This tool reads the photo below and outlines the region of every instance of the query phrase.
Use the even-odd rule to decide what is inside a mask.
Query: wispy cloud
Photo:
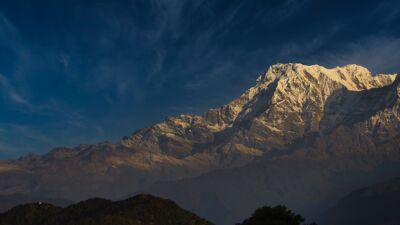
[[[315,13],[306,10],[322,7],[320,2],[307,0],[260,1],[151,0],[147,1],[115,1],[108,3],[82,5],[72,9],[36,9],[39,14],[41,10],[56,11],[75,16],[51,20],[20,17],[14,23],[9,19],[16,15],[0,13],[0,48],[7,48],[12,62],[6,69],[0,68],[0,94],[7,102],[6,112],[17,112],[26,123],[6,118],[16,125],[29,127],[24,129],[10,128],[15,132],[29,132],[36,129],[32,121],[42,123],[40,131],[50,139],[65,144],[98,140],[100,136],[123,135],[142,124],[154,122],[155,118],[149,114],[196,112],[225,103],[253,84],[256,76],[271,64],[279,62],[296,62],[334,66],[347,63],[362,64],[377,72],[393,72],[398,69],[400,42],[397,36],[398,30],[396,22],[400,14],[397,0],[387,0],[366,8],[365,12],[351,12],[359,6],[349,4],[345,9],[338,3],[331,2],[330,13],[318,12],[318,20],[303,12]],[[18,145],[3,138],[3,149]],[[359,26],[364,18],[371,23],[369,29]],[[41,36],[35,34],[35,25],[42,30]],[[347,23],[348,19],[357,19],[357,25]],[[46,129],[57,132],[46,134]],[[40,143],[52,144],[44,139]]]
[[[272,27],[278,25],[282,22],[288,19],[295,14],[303,9],[304,9],[311,0],[284,0],[286,1],[281,1],[278,7],[276,8],[272,8],[272,9],[268,7],[263,9],[258,12],[257,11],[256,17],[258,18],[265,23]]]
[[[5,15],[0,12],[0,45],[4,45],[6,49],[10,49],[17,56],[18,60],[24,60],[26,57],[26,51],[20,42],[20,38],[18,29],[14,25]],[[8,100],[19,105],[27,108],[31,108],[32,104],[18,91],[16,85],[11,82],[10,78],[0,73],[0,85],[2,93],[6,96]],[[12,74],[17,76],[20,71],[16,70],[15,74]]]
[[[4,94],[13,102],[27,107],[31,107],[32,106],[30,102],[29,104],[29,101],[23,97],[18,93],[17,92],[15,88],[10,82],[8,78],[1,74],[0,75],[0,86],[2,89]]]
[[[7,77],[0,73],[0,92],[4,95],[7,100],[15,105],[14,109],[25,114],[32,115],[50,115],[57,114],[61,116],[69,113],[63,110],[65,107],[62,102],[54,99],[48,99],[46,102],[39,104],[31,102],[27,97],[20,93],[16,87]]]
[[[69,71],[70,69],[70,57],[66,54],[62,52],[62,53],[59,54],[59,61],[62,65],[65,71]]]
[[[374,11],[372,12],[370,16],[376,18],[378,18],[378,22],[382,25],[384,25],[391,22],[396,19],[400,16],[400,2],[396,0],[384,0],[386,1],[381,1],[376,7]]]
[[[314,57],[310,59],[315,61],[330,66],[334,66],[348,64],[359,64],[364,66],[376,73],[398,73],[400,69],[399,61],[400,63],[400,39],[381,36],[371,37],[355,42],[345,44],[342,49],[328,52],[321,54],[318,58]]]
[[[211,68],[210,68],[206,71],[201,72],[197,72],[198,74],[197,73],[194,79],[190,80],[185,84],[185,88],[191,90],[204,88],[206,86],[210,83],[219,79],[223,76],[227,76],[232,71],[234,71],[235,67],[231,62],[227,61],[222,64],[219,64],[215,65]]]
[[[180,25],[182,22],[181,18],[182,12],[186,1],[174,0],[151,0],[152,11],[158,13],[155,21],[155,25],[151,31],[148,35],[148,38],[154,42],[158,41],[167,33],[171,34],[174,39],[179,38],[182,34],[182,30]]]
[[[7,45],[11,44],[13,45],[17,45],[19,40],[19,34],[18,30],[14,25],[4,14],[0,12],[0,45]]]
[[[162,71],[163,68],[166,55],[165,49],[157,49],[156,51],[155,49],[156,55],[154,61],[153,59],[152,67],[148,73],[147,77],[146,78],[146,82],[149,83],[153,82]]]
[[[33,152],[38,151],[43,152],[49,149],[40,149],[40,147],[44,146],[48,147],[56,145],[55,141],[47,135],[43,133],[38,129],[23,125],[12,124],[8,124],[0,123],[0,157],[3,155],[15,154],[17,152]]]

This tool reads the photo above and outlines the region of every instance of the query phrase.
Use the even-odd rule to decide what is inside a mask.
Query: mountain
[[[382,75],[372,76],[368,70],[360,66],[350,65],[341,68],[327,69],[317,66],[305,66],[297,64],[273,65],[265,75],[260,77],[256,86],[265,85],[267,92],[273,90],[274,94],[266,94],[261,98],[253,98],[255,102],[263,100],[262,106],[267,108],[250,107],[253,113],[249,120],[241,121],[233,128],[238,130],[225,140],[232,145],[240,143],[262,151],[263,155],[245,166],[209,172],[197,177],[155,184],[146,191],[165,197],[173,199],[183,206],[219,224],[229,224],[242,219],[254,209],[264,204],[272,205],[284,204],[309,218],[314,219],[329,206],[333,205],[336,199],[359,187],[400,175],[399,146],[399,84],[395,75]]]
[[[66,225],[70,224],[79,225],[89,225],[93,224],[102,225],[112,225],[116,224],[121,225],[185,225],[189,224],[196,225],[211,225],[213,224],[199,217],[192,213],[181,208],[172,201],[149,195],[142,194],[128,199],[114,202],[109,200],[101,199],[90,199],[64,208],[41,202],[22,205],[15,207],[0,215],[0,225]]]
[[[17,193],[67,199],[75,201],[92,197],[105,197],[114,199],[144,190],[175,200],[181,205],[219,224],[231,224],[245,218],[253,209],[266,204],[271,205],[284,204],[307,216],[313,216],[333,204],[335,198],[343,196],[351,190],[394,176],[399,176],[400,151],[399,80],[396,74],[383,74],[373,75],[363,66],[351,65],[329,69],[316,65],[309,66],[289,63],[272,65],[265,74],[260,75],[255,84],[236,99],[218,109],[210,109],[202,115],[179,115],[135,132],[118,143],[101,143],[90,145],[81,145],[74,148],[57,148],[44,155],[26,155],[17,160],[0,161],[0,195],[9,195]]]
[[[325,212],[321,220],[321,224],[326,225],[332,225],[336,224],[347,225],[359,224],[368,225],[394,225],[400,223],[400,217],[398,210],[400,207],[400,178],[397,178],[354,191],[342,198],[337,205]]]
[[[156,183],[145,191],[159,196],[172,199],[185,208],[217,224],[232,224],[245,218],[255,209],[265,205],[285,205],[304,216],[309,221],[316,221],[320,214],[335,204],[337,200],[343,197],[351,191],[362,186],[392,178],[400,175],[400,164],[398,160],[393,160],[374,155],[370,158],[366,156],[349,155],[345,157],[337,157],[330,159],[324,159],[278,158],[255,162],[243,167],[210,172],[197,177],[174,181]]]

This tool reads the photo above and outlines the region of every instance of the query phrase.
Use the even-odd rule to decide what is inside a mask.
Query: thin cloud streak
[[[328,12],[324,3],[309,0],[261,1],[209,1],[201,0],[185,1],[149,0],[104,2],[97,4],[81,2],[74,4],[62,0],[54,7],[45,3],[28,3],[23,7],[11,1],[10,6],[2,8],[0,2],[0,46],[7,49],[0,64],[0,93],[4,100],[0,114],[7,115],[0,119],[16,125],[26,126],[46,134],[57,143],[65,145],[93,142],[109,139],[115,140],[137,129],[161,120],[168,114],[191,112],[202,112],[211,107],[217,107],[236,97],[253,84],[258,74],[264,72],[270,64],[290,62],[335,66],[346,63],[359,63],[377,72],[392,72],[398,69],[399,30],[397,24],[399,19],[398,4],[395,0],[369,2],[363,5],[347,3],[345,8],[342,2],[330,2]],[[29,9],[23,18],[14,12],[23,12],[24,7]],[[10,145],[5,139],[3,146]]]
[[[330,52],[320,56],[319,59],[313,59],[322,64],[334,66],[349,64],[358,64],[366,67],[374,73],[398,73],[400,69],[399,61],[400,63],[400,38],[395,38],[381,37],[370,37],[355,43],[348,43],[340,50],[334,52]]]
[[[30,108],[32,105],[24,98],[19,94],[11,84],[9,80],[4,75],[0,74],[0,85],[2,88],[5,95],[13,102]]]

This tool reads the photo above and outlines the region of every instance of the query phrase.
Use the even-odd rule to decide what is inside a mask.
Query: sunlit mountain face
[[[190,219],[201,224],[214,223],[224,225],[270,219],[271,214],[293,217],[298,225],[304,219],[284,210],[289,209],[318,224],[363,224],[366,220],[372,224],[398,223],[392,207],[396,207],[396,182],[400,174],[400,95],[398,72],[400,68],[400,4],[396,1],[341,2],[327,3],[309,0],[265,1],[138,1],[89,2],[75,1],[0,1],[0,211],[4,212],[17,205],[33,202],[0,215],[13,221],[19,213],[29,220],[31,213],[42,212],[52,218],[65,213],[69,214],[68,207],[89,206],[88,211],[79,214],[80,223],[117,220],[129,224],[147,224],[156,215],[164,218],[164,214],[141,212],[143,217],[119,217],[124,209],[114,206],[139,193],[146,193],[170,199],[191,212],[180,223]],[[368,211],[383,208],[391,208],[372,217],[350,208],[361,205]],[[97,214],[108,213],[95,218],[89,216],[93,206]],[[90,198],[98,199],[88,203],[74,204]],[[373,199],[374,205],[369,208],[368,199]],[[62,223],[78,223],[71,219]],[[371,198],[362,195],[371,192]],[[187,214],[179,209],[176,213]],[[46,220],[39,216],[36,221]]]
[[[0,158],[9,159],[30,153],[44,153],[55,147],[69,147],[106,141],[114,142],[138,129],[149,126],[170,116],[182,114],[200,114],[211,108],[216,108],[230,101],[253,85],[254,79],[271,65],[278,63],[289,63],[318,64],[329,68],[351,64],[360,64],[375,73],[394,73],[398,71],[399,48],[398,1],[370,1],[363,3],[345,1],[325,2],[306,0],[268,1],[171,1],[99,1],[95,3],[78,1],[10,1],[0,2],[0,83],[1,87],[0,110]]]
[[[43,155],[27,155],[15,160],[2,161],[0,165],[2,182],[0,189],[10,207],[14,198],[7,195],[19,196],[13,202],[18,203],[30,200],[33,196],[54,201],[78,201],[88,198],[101,197],[120,199],[138,192],[146,192],[174,200],[186,208],[218,224],[231,224],[242,219],[265,202],[274,205],[284,204],[312,219],[316,219],[339,198],[356,188],[400,175],[398,142],[399,132],[399,83],[397,74],[373,74],[363,66],[351,64],[342,67],[326,68],[321,66],[290,63],[273,65],[263,74],[258,77],[254,85],[237,98],[217,109],[211,109],[200,115],[183,114],[170,117],[149,127],[138,130],[116,143],[105,142],[89,145],[80,145],[74,148],[56,148]]]

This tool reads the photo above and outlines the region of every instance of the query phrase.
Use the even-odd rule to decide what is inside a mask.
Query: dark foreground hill
[[[352,225],[356,224],[369,225],[395,225],[400,224],[400,178],[396,179],[374,185],[354,191],[339,201],[339,203],[334,207],[326,212],[320,220],[321,224],[326,225],[334,225],[338,224],[343,225]]]
[[[188,211],[181,208],[175,203],[169,200],[143,194],[121,201],[113,201],[102,199],[90,199],[64,208],[41,202],[22,205],[15,207],[0,215],[0,225],[95,225],[188,225],[211,225],[213,224],[203,219]]]
[[[175,203],[169,200],[156,197],[151,195],[142,194],[122,201],[114,201],[97,198],[87,200],[64,208],[41,202],[19,205],[0,215],[0,225],[86,225],[184,225],[213,225],[213,224],[180,207]],[[250,217],[246,219],[241,223],[235,225],[308,225],[303,223],[305,219],[300,215],[295,213],[284,206],[280,205],[273,207],[264,206],[254,211]],[[309,225],[317,225],[313,223]]]
[[[45,202],[56,205],[61,206],[66,206],[71,204],[74,202],[68,200],[53,198],[48,198],[41,196],[30,195],[22,194],[16,193],[18,194],[6,195],[0,195],[0,212],[4,212],[14,206],[27,203],[30,202]]]

